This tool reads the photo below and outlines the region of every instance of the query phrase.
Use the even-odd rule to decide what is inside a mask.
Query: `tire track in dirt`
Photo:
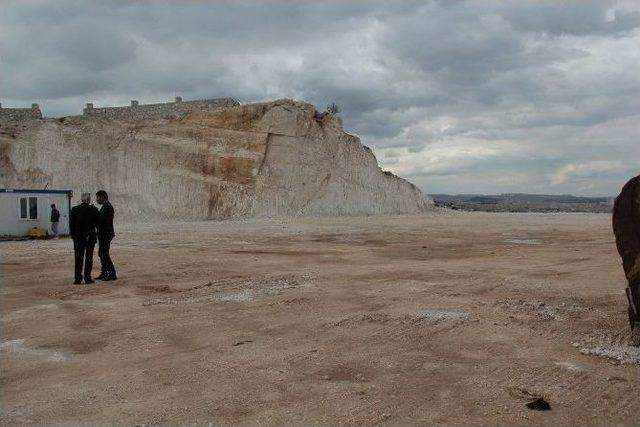
[[[167,286],[155,287],[140,287],[141,291],[145,293],[171,295],[158,298],[153,298],[143,301],[142,306],[189,304],[215,302],[250,302],[257,298],[270,295],[278,295],[286,290],[302,287],[310,286],[313,277],[304,275],[302,276],[281,276],[246,279],[226,279],[195,286],[185,289],[173,289]]]
[[[606,377],[598,373],[592,373],[581,369],[572,369],[562,365],[554,365],[542,367],[533,367],[509,366],[499,367],[486,371],[484,376],[487,380],[482,382],[484,386],[500,390],[523,389],[535,394],[541,395],[549,399],[552,405],[557,402],[566,407],[577,409],[610,417],[628,416],[637,405],[637,397],[640,393],[640,387],[636,384],[623,378],[616,378]]]
[[[365,313],[352,315],[324,325],[325,329],[342,328],[367,329],[366,338],[378,341],[393,341],[403,343],[410,343],[424,337],[449,332],[466,324],[472,319],[468,313],[460,311],[434,310],[424,310],[424,311],[412,314],[396,315],[391,315],[387,313]]]

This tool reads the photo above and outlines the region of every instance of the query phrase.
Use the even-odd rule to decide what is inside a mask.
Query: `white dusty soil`
[[[421,216],[234,221],[230,222],[141,224],[120,226],[112,251],[121,278],[116,282],[83,287],[71,286],[72,255],[71,240],[0,242],[2,331],[1,404],[0,424],[165,425],[356,425],[637,425],[640,396],[640,353],[627,345],[625,282],[611,231],[610,216],[591,214],[494,214],[438,213]],[[540,413],[524,407],[530,395],[542,395],[553,410]]]

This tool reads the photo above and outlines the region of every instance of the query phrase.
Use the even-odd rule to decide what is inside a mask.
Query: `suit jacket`
[[[113,238],[115,235],[113,224],[114,216],[115,213],[112,204],[107,200],[102,206],[99,212],[97,227],[97,232],[98,238],[104,239]]]
[[[98,219],[98,209],[94,206],[86,203],[82,203],[73,207],[70,214],[70,234],[74,240],[96,240],[96,227]]]

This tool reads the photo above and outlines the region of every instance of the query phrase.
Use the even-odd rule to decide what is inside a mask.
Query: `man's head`
[[[101,205],[108,201],[108,195],[105,190],[101,190],[96,193],[96,197],[97,203]]]
[[[89,204],[91,201],[91,194],[89,193],[82,193],[81,196],[81,202]]]
[[[51,208],[54,209],[56,208],[56,205],[55,204],[51,204]]]

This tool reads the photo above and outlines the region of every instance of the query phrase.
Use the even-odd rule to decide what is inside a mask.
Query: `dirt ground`
[[[119,281],[81,287],[72,285],[72,245],[70,240],[0,242],[2,331],[1,424],[164,425],[571,425],[638,425],[640,393],[640,350],[626,346],[628,337],[623,275],[607,214],[524,214],[434,213],[426,216],[147,224],[119,226],[112,250],[120,277]],[[549,412],[526,409],[526,392],[543,396],[552,406]]]

